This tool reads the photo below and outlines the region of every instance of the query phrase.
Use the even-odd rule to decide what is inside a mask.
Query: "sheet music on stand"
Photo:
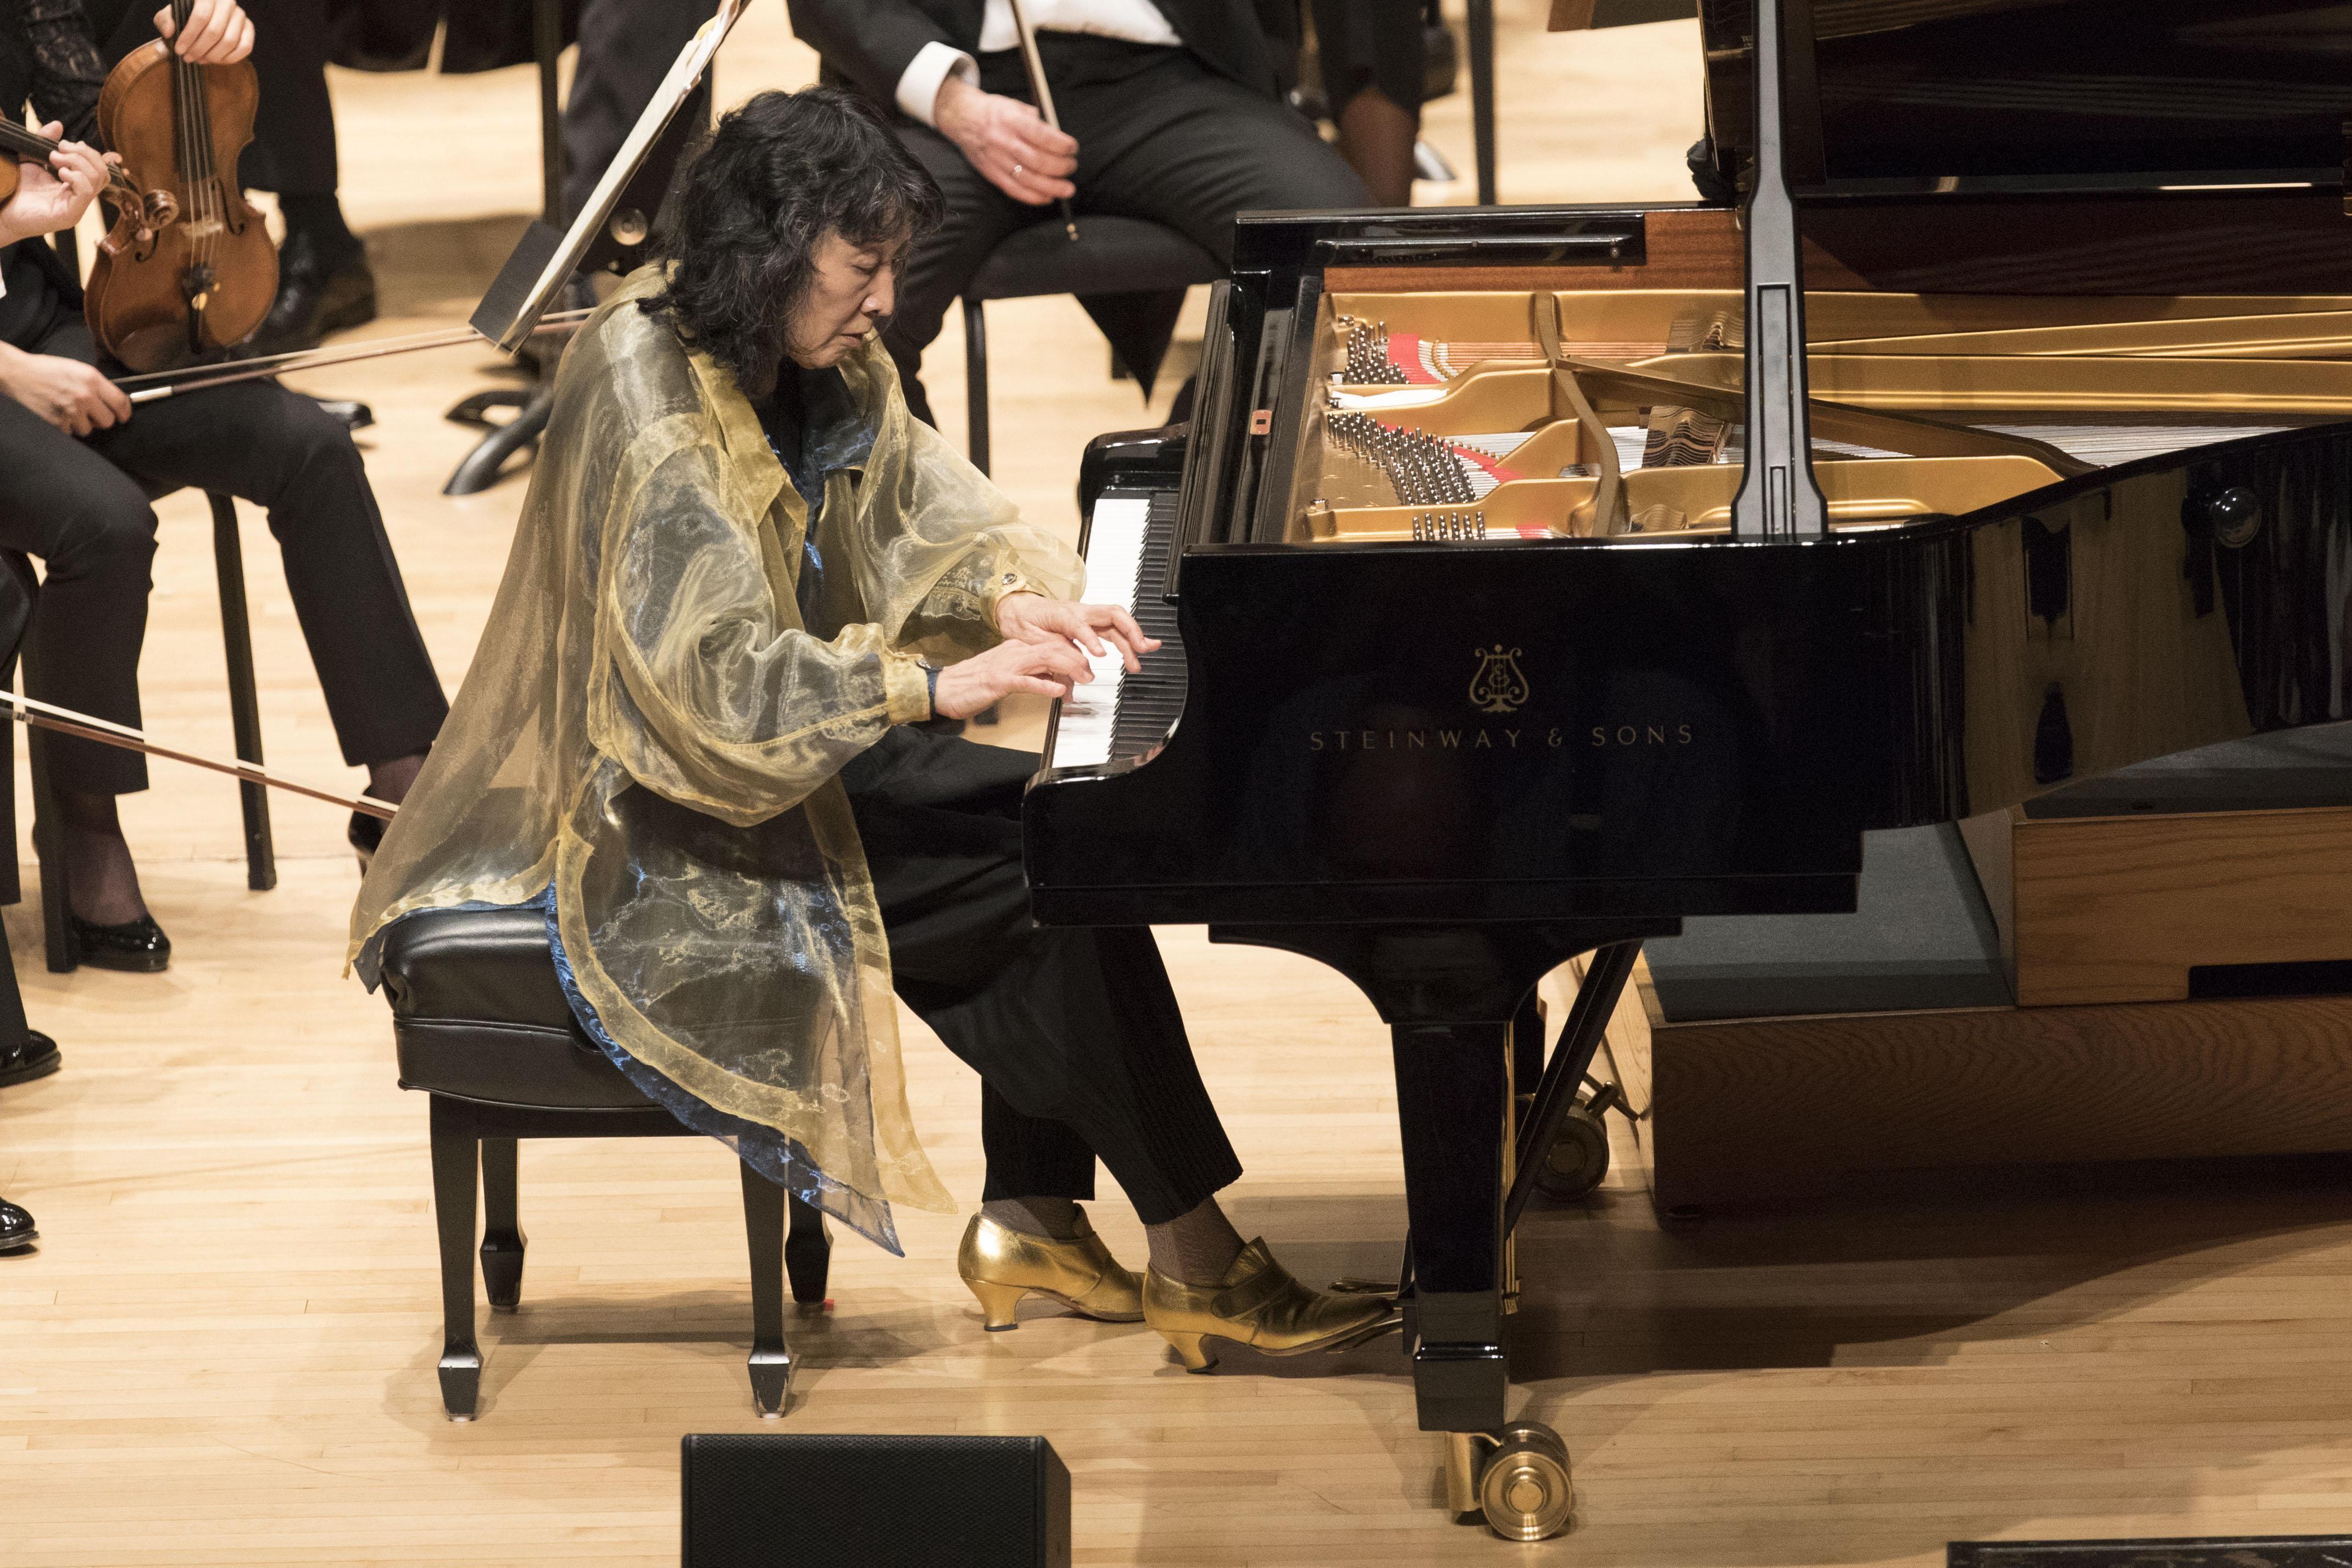
[[[702,27],[680,54],[568,231],[559,232],[542,220],[531,223],[469,318],[472,328],[509,355],[516,354],[593,246],[626,184],[701,79],[717,52],[744,12],[749,0],[723,0],[719,13]]]

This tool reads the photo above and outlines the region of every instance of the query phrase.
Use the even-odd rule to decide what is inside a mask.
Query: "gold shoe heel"
[[[1015,1310],[1020,1300],[1029,1294],[1027,1287],[967,1279],[966,1283],[983,1310],[987,1331],[992,1332],[1013,1331],[1020,1326],[1015,1318]]]
[[[1217,1364],[1217,1357],[1203,1347],[1205,1335],[1196,1332],[1171,1332],[1163,1331],[1163,1337],[1175,1352],[1188,1372],[1196,1373],[1211,1372]]]
[[[1141,1321],[1140,1282],[1111,1256],[1099,1237],[1093,1235],[1065,1240],[1029,1236],[975,1215],[959,1249],[959,1274],[982,1305],[990,1331],[1015,1329],[1014,1310],[1023,1296],[1034,1293],[1056,1301],[1084,1316],[1108,1321]]]

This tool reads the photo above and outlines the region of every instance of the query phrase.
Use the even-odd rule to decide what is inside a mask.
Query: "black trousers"
[[[881,907],[898,994],[981,1078],[986,1200],[1033,1195],[1091,1199],[1097,1155],[1125,1191],[1144,1224],[1164,1223],[1188,1212],[1240,1176],[1240,1166],[1199,1075],[1175,1000],[1150,929],[1038,928],[1029,918],[1019,815],[1022,786],[1037,767],[1036,756],[899,727],[842,771]]]
[[[1075,210],[1148,219],[1181,232],[1230,265],[1235,214],[1250,209],[1366,207],[1371,200],[1361,181],[1309,122],[1282,103],[1215,75],[1186,50],[1051,31],[1040,34],[1040,47],[1061,126],[1080,143]],[[938,334],[945,312],[992,249],[1013,231],[1053,217],[1055,208],[1025,206],[993,186],[940,132],[899,115],[895,121],[902,142],[929,170],[947,195],[947,221],[911,255],[898,290],[896,314],[883,335],[898,365],[912,411],[934,423],[919,375],[922,352]],[[982,56],[982,85],[988,90],[1027,101],[1032,96],[1016,50]]]
[[[148,498],[186,486],[230,494],[264,507],[280,548],[289,588],[347,763],[368,766],[426,750],[447,711],[358,451],[345,428],[309,399],[259,380],[139,406],[130,422],[81,441],[59,431],[12,399],[0,395],[0,546],[40,560],[45,581],[26,641],[29,695],[131,726],[140,723],[137,668],[145,626],[157,520]],[[61,786],[94,794],[123,794],[146,787],[144,759],[138,753],[59,735],[52,751]],[[87,327],[68,317],[27,351],[100,363]]]
[[[289,196],[329,196],[337,194],[339,178],[336,131],[324,71],[330,50],[327,0],[242,0],[256,29],[252,58],[260,89],[253,139],[240,161],[242,184]]]

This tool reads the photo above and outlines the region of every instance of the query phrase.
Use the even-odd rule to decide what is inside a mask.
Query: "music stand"
[[[526,385],[488,390],[470,395],[451,407],[445,417],[454,422],[485,427],[488,432],[458,465],[443,489],[444,495],[472,495],[494,484],[509,457],[535,444],[545,426],[552,396],[552,378],[544,364],[533,360]],[[559,60],[563,47],[561,0],[532,0],[534,47],[540,90],[543,187],[542,220],[551,227],[562,228],[563,164],[558,80]],[[493,407],[513,407],[518,411],[506,422],[492,421],[487,412]]]

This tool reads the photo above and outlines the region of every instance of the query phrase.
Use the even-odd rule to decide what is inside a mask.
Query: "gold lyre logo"
[[[1473,648],[1478,662],[1468,689],[1469,700],[1482,711],[1496,714],[1513,713],[1526,703],[1532,692],[1516,660],[1521,650],[1514,647],[1507,651],[1498,642],[1488,648]]]

